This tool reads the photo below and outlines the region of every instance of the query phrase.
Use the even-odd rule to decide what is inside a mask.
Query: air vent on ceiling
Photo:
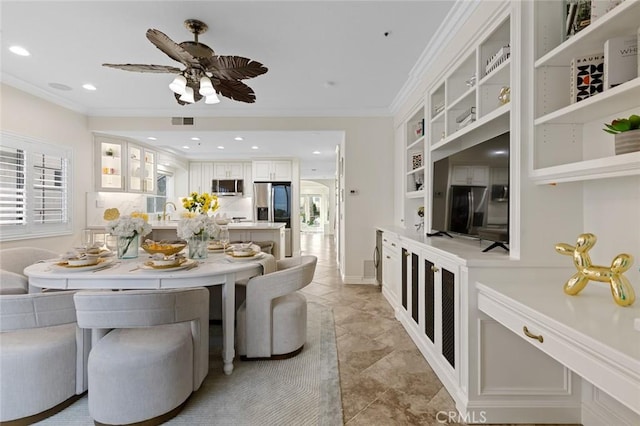
[[[194,118],[192,117],[172,117],[171,121],[172,125],[194,125]]]

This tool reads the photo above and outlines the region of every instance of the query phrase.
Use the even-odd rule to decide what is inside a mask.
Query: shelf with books
[[[536,32],[539,36],[537,38],[535,68],[546,67],[560,67],[567,66],[573,58],[603,51],[604,42],[611,38],[636,33],[640,24],[639,20],[640,12],[640,2],[627,0],[613,8],[583,30],[565,41],[561,29],[565,24],[564,6],[563,2],[556,2],[546,1],[536,2]]]
[[[637,73],[624,77],[621,84],[607,89],[605,85],[606,73],[613,69],[610,54],[609,63],[605,58],[595,61],[596,56],[605,56],[605,44],[611,44],[614,38],[636,34],[640,25],[640,1],[625,1],[600,16],[588,26],[567,40],[563,40],[561,34],[564,23],[563,8],[552,2],[536,2],[534,13],[535,18],[536,49],[534,61],[535,83],[534,142],[532,146],[532,165],[529,175],[536,184],[560,182],[583,181],[640,174],[640,155],[636,153],[616,155],[612,136],[602,131],[603,123],[638,112],[640,95],[640,78]]]
[[[555,124],[586,123],[597,119],[603,116],[603,111],[620,112],[639,106],[640,92],[640,77],[633,80],[629,81],[597,95],[552,111],[535,119],[534,125]]]

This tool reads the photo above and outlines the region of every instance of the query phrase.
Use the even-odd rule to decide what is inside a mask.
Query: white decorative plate
[[[172,266],[155,266],[150,260],[144,263],[139,267],[143,270],[168,272],[169,271],[176,271],[184,269],[193,267],[198,261],[191,259],[184,259],[184,261],[178,265]]]
[[[258,252],[254,254],[256,255],[250,256],[233,256],[232,254],[228,253],[227,252],[226,257],[229,261],[234,262],[254,261],[258,259],[260,259],[264,256],[264,252]]]
[[[96,264],[81,266],[71,266],[65,261],[61,261],[53,264],[52,266],[53,270],[63,271],[70,272],[77,272],[90,271],[95,269],[99,269],[107,266],[115,260],[113,257],[111,258],[99,258]]]

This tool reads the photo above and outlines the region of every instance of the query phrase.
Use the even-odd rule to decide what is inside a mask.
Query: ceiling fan
[[[187,41],[177,44],[158,29],[148,29],[145,36],[159,49],[172,59],[181,63],[186,67],[182,69],[173,66],[138,64],[103,64],[103,66],[129,71],[142,72],[178,74],[169,86],[174,93],[177,102],[181,105],[198,102],[204,97],[206,103],[210,104],[219,102],[218,94],[234,100],[249,103],[254,103],[256,98],[254,91],[240,80],[256,77],[267,72],[267,68],[260,63],[244,57],[236,56],[219,56],[208,46],[198,41],[198,35],[207,31],[208,27],[205,23],[195,19],[189,19],[184,22],[185,27],[194,35],[194,41]]]

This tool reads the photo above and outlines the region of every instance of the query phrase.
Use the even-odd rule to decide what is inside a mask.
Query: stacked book
[[[456,118],[456,122],[458,126],[458,129],[460,129],[472,122],[475,121],[476,117],[476,111],[475,106],[471,106],[464,111]]]
[[[638,68],[637,64],[638,52],[638,39],[636,34],[618,37],[606,40],[604,47],[604,91],[638,77]]]
[[[575,103],[600,93],[604,90],[604,52],[573,58],[570,65],[570,103]]]

